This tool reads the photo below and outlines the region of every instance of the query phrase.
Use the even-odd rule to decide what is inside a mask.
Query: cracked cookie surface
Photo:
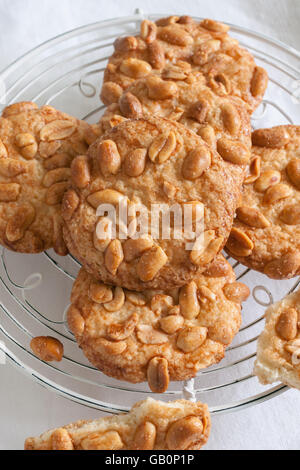
[[[226,246],[227,251],[236,259],[246,266],[264,273],[273,279],[288,279],[300,274],[300,126],[287,125],[266,129],[260,129],[253,132],[252,137],[253,147],[249,174],[245,181],[241,206],[237,210],[237,214],[231,234]]]
[[[171,402],[163,402],[149,398],[134,404],[130,412],[89,421],[79,421],[44,433],[38,437],[25,439],[25,450],[199,450],[208,441],[211,425],[210,416],[207,405],[198,402],[194,403],[186,400],[178,400]]]
[[[109,376],[135,383],[147,380],[152,392],[163,393],[168,387],[169,380],[186,380],[195,376],[198,371],[218,362],[224,357],[225,349],[232,341],[240,326],[241,318],[241,303],[247,299],[250,291],[245,285],[236,281],[234,272],[223,256],[219,255],[204,274],[194,277],[193,281],[179,289],[174,288],[167,291],[150,291],[139,292],[129,291],[118,287],[114,288],[97,281],[82,268],[74,284],[71,296],[71,305],[68,311],[68,324],[83,352],[94,365]]]
[[[164,119],[151,117],[145,119],[124,121],[112,129],[91,146],[86,159],[75,159],[72,165],[73,175],[73,187],[65,194],[62,213],[65,221],[64,236],[70,252],[82,263],[86,270],[102,281],[134,290],[143,290],[147,288],[157,288],[164,289],[185,284],[198,272],[202,271],[222,249],[231,229],[234,213],[239,200],[242,174],[238,165],[230,165],[236,168],[237,173],[229,167],[225,161],[198,136],[181,125]],[[192,209],[193,224],[200,220],[204,211],[204,226],[199,233],[185,233],[183,237],[178,237],[176,221],[171,222],[170,237],[152,231],[151,223],[146,229],[136,214],[141,203],[145,209],[148,222],[152,214],[153,204],[165,204],[168,210],[175,204],[184,210]],[[123,228],[119,226],[116,235],[98,236],[99,222],[103,230],[105,223],[109,224],[108,216],[97,214],[97,209],[104,203],[109,203],[118,209],[124,201],[133,210],[125,239],[121,237]],[[191,249],[187,249],[186,238],[190,238]],[[138,235],[145,228],[143,236]]]
[[[202,73],[206,84],[219,96],[233,95],[242,99],[250,113],[258,106],[262,99],[266,89],[268,81],[267,71],[256,65],[253,56],[228,34],[229,26],[209,19],[204,20],[199,23],[188,17],[180,17],[174,16],[159,20],[155,23],[147,20],[142,22],[140,34],[136,36],[119,37],[115,42],[115,52],[111,57],[105,71],[101,97],[104,104],[109,105],[121,96],[123,90],[129,86],[137,79],[155,73],[165,80],[185,80],[183,66],[190,67]]]
[[[291,387],[300,388],[300,289],[298,291],[289,295],[280,301],[268,308],[265,315],[266,321],[264,329],[258,340],[257,347],[257,356],[254,368],[254,374],[258,376],[260,382],[265,385],[279,381]]]
[[[65,255],[67,251],[62,235],[62,223],[60,205],[64,191],[69,187],[70,166],[74,157],[87,151],[89,145],[96,139],[100,132],[99,126],[91,126],[86,123],[59,111],[49,106],[38,107],[33,102],[22,102],[11,105],[4,109],[0,122],[0,243],[11,250],[24,253],[37,253],[53,247],[58,254]]]

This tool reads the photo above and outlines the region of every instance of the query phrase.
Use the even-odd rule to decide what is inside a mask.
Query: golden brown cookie
[[[164,119],[150,118],[124,121],[107,133],[89,148],[88,160],[75,159],[72,166],[74,187],[65,194],[62,213],[65,221],[64,238],[70,251],[93,276],[104,282],[135,290],[150,288],[164,289],[185,284],[198,272],[202,271],[222,249],[230,232],[235,210],[239,200],[241,183],[243,176],[238,165],[228,166],[218,153],[209,148],[201,138],[181,125]],[[192,207],[193,224],[202,219],[201,209],[205,212],[200,233],[195,229],[193,234],[185,232],[184,237],[178,238],[178,223],[171,218],[170,238],[160,230],[156,233],[152,228],[157,220],[153,204],[165,204],[162,210],[165,215],[175,203],[184,211]],[[97,208],[108,202],[119,210],[126,201],[128,210],[128,235],[123,238],[124,230],[120,225],[115,235],[108,236],[104,241],[98,234],[99,224],[108,223],[107,217],[97,214]],[[141,203],[145,209],[148,226],[140,222],[138,211]],[[159,226],[164,228],[170,224],[162,222]],[[187,246],[187,236],[192,244]],[[144,230],[143,236],[138,235]]]
[[[208,144],[215,149],[230,166],[231,170],[236,173],[235,177],[239,179],[239,174],[245,169],[249,159],[249,149],[251,145],[251,129],[250,118],[243,103],[240,99],[232,97],[221,97],[215,94],[205,83],[204,77],[197,72],[189,71],[185,80],[166,81],[155,75],[151,74],[146,77],[135,81],[121,96],[117,103],[110,105],[107,109],[99,124],[104,132],[121,122],[126,118],[137,119],[143,116],[155,115],[179,122],[202,137]]]
[[[259,338],[257,346],[257,357],[254,368],[254,374],[258,376],[260,382],[265,385],[275,382],[282,382],[288,386],[300,389],[300,289],[298,291],[285,297],[285,298],[269,307],[266,312],[266,323],[263,331]]]
[[[300,126],[279,126],[269,129],[262,129],[254,131],[252,135],[253,146],[250,173],[245,181],[242,203],[238,209],[231,235],[226,246],[229,253],[244,265],[264,273],[273,279],[288,279],[300,274]]]
[[[106,106],[114,102],[121,96],[123,90],[132,84],[135,80],[146,76],[154,72],[166,81],[186,80],[185,68],[200,71],[203,75],[206,83],[214,92],[220,96],[232,95],[241,98],[245,103],[249,112],[253,111],[260,103],[267,87],[268,79],[267,73],[263,68],[256,66],[253,56],[245,49],[240,46],[237,40],[228,35],[229,26],[209,19],[204,20],[199,23],[188,17],[181,17],[173,16],[159,20],[155,23],[144,19],[141,25],[141,30],[139,36],[130,36],[118,38],[115,42],[115,51],[110,59],[105,71],[101,98]]]
[[[224,356],[225,350],[239,330],[241,319],[241,303],[249,296],[249,289],[243,284],[235,281],[235,275],[231,267],[220,254],[205,274],[197,276],[182,288],[165,291],[153,291],[149,290],[142,292],[127,291],[120,287],[114,288],[97,281],[82,268],[74,284],[71,296],[71,305],[68,311],[68,324],[80,347],[91,363],[107,375],[134,383],[147,380],[150,388],[153,392],[162,393],[168,388],[169,380],[186,380],[195,376],[198,371],[220,361]]]
[[[208,406],[199,402],[193,403],[186,400],[178,400],[166,403],[149,398],[135,404],[129,413],[110,416],[91,421],[79,421],[60,428],[48,431],[39,437],[25,439],[25,450],[198,450],[208,441],[211,425],[210,416]]]
[[[11,250],[26,253],[37,253],[52,247],[61,255],[66,255],[66,247],[62,237],[62,223],[60,205],[64,191],[69,187],[70,165],[74,157],[86,153],[88,146],[98,137],[100,129],[54,109],[49,106],[38,107],[33,102],[22,102],[11,105],[4,109],[0,122],[0,243]]]

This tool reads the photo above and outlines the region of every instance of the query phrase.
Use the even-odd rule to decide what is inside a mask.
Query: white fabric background
[[[56,35],[84,24],[104,19],[131,14],[137,6],[150,13],[179,13],[210,17],[238,24],[281,40],[300,50],[300,0],[200,0],[155,0],[139,2],[134,0],[0,0],[0,70],[31,48]],[[85,418],[89,419],[101,414],[61,398],[40,387],[9,365],[0,365],[0,449],[22,449],[25,436],[38,434],[49,428],[79,419]],[[300,392],[293,390],[268,402],[235,414],[227,414],[213,418],[213,431],[207,449],[300,449],[300,443]]]

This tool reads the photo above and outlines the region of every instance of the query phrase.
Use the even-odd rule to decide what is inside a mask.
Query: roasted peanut
[[[265,69],[264,69],[260,67],[255,67],[251,82],[250,88],[252,96],[256,97],[255,98],[263,96],[267,88],[268,82],[268,75]]]
[[[136,332],[137,338],[144,344],[148,344],[146,345],[153,344],[151,345],[159,344],[163,344],[167,342],[168,341],[168,337],[164,334],[154,329],[151,325],[142,324],[137,326],[137,334]]]
[[[188,46],[192,44],[193,43],[193,39],[186,31],[179,27],[175,27],[174,25],[170,26],[167,26],[159,30],[157,35],[159,39],[168,43],[171,44],[179,46]]]
[[[157,70],[162,69],[165,65],[165,55],[164,50],[161,44],[157,41],[154,41],[148,45],[148,56],[149,62],[153,68]]]
[[[250,291],[248,287],[244,284],[240,282],[231,282],[233,283],[226,284],[223,289],[223,291],[226,297],[230,300],[237,303],[241,303],[245,301],[246,301],[250,294]]]
[[[79,205],[79,198],[77,194],[74,189],[69,189],[65,194],[63,199],[62,208],[62,214],[64,218],[66,221],[71,220],[72,217]]]
[[[207,287],[203,285],[202,287],[201,284],[198,288],[197,292],[197,296],[200,302],[205,303],[207,303],[207,301],[215,301],[216,297],[216,295],[212,290]]]
[[[236,210],[237,219],[247,225],[251,227],[261,228],[265,228],[270,226],[270,223],[266,218],[258,209],[245,206],[241,206]]]
[[[296,251],[294,252],[288,253],[280,258],[275,259],[271,261],[266,265],[264,269],[264,273],[268,276],[273,279],[288,279],[293,277],[299,272],[300,266],[300,253]]]
[[[137,79],[149,74],[150,73],[152,69],[151,65],[147,62],[139,59],[133,58],[130,58],[123,60],[120,66],[120,71],[124,74],[132,78]]]
[[[149,157],[152,162],[158,161],[158,163],[163,163],[170,158],[176,147],[177,142],[176,140],[176,136],[174,132],[170,132],[168,136],[160,136],[155,139],[152,143],[149,148]]]
[[[113,275],[116,275],[118,269],[123,260],[124,256],[122,246],[120,241],[116,239],[116,240],[111,241],[107,248],[105,252],[105,266],[109,273]]]
[[[152,280],[158,273],[163,266],[167,263],[168,259],[167,255],[161,248],[157,246],[150,249],[143,253],[139,261],[137,268],[137,273],[140,279],[145,282]]]
[[[70,169],[68,168],[59,168],[48,171],[43,178],[43,185],[48,188],[54,184],[63,181],[68,181],[70,177],[71,173]]]
[[[27,159],[31,159],[35,157],[36,153],[37,153],[38,147],[35,137],[32,134],[28,133],[21,133],[16,135],[15,142],[16,140],[16,145],[20,148],[20,152],[23,157]]]
[[[104,284],[100,282],[93,282],[90,284],[89,291],[89,296],[92,301],[101,304],[108,302],[109,302],[113,299],[113,295],[111,287]]]
[[[198,326],[188,326],[181,331],[178,336],[177,341],[177,347],[183,351],[183,352],[188,353],[194,351],[200,347],[205,342],[207,335],[207,328]]]
[[[209,263],[217,255],[221,248],[223,244],[224,239],[221,237],[215,238],[215,232],[212,230],[204,232],[201,236],[197,238],[192,249],[190,253],[190,259],[192,263],[198,266],[204,265]]]
[[[89,185],[90,179],[90,171],[89,167],[88,158],[87,156],[77,156],[73,161],[71,167],[71,176],[72,182],[77,188],[82,189]]]
[[[265,170],[255,182],[254,187],[255,190],[259,192],[264,192],[269,188],[272,186],[276,185],[280,182],[281,178],[281,174],[279,171],[273,170]]]
[[[287,185],[282,183],[281,183],[268,188],[264,195],[263,202],[263,203],[268,204],[273,204],[279,201],[280,200],[290,197],[293,193],[292,189]]]
[[[2,140],[1,138],[0,140],[0,158],[3,159],[1,158],[6,158],[8,157],[8,153],[5,145]]]
[[[9,242],[15,242],[19,240],[23,237],[25,232],[28,228],[33,222],[35,218],[36,212],[34,206],[27,204],[29,205],[23,205],[17,209],[13,216],[9,220],[6,227],[6,237]]]
[[[138,315],[135,313],[129,317],[126,321],[121,324],[111,324],[107,329],[107,337],[112,340],[116,340],[118,341],[123,340],[129,337],[133,332],[138,322]]]
[[[80,312],[72,303],[68,310],[67,315],[67,320],[70,331],[76,336],[81,336],[84,330],[85,324],[84,318],[83,317]]]
[[[149,98],[153,100],[164,100],[169,99],[173,97],[177,94],[178,88],[176,84],[171,81],[165,81],[154,75],[148,77],[146,82],[148,93]]]
[[[254,156],[251,161],[249,167],[249,175],[245,178],[244,183],[245,184],[249,184],[254,182],[259,178],[261,169],[261,157],[259,156]]]
[[[124,291],[121,287],[117,286],[114,292],[114,296],[112,300],[108,302],[103,304],[103,305],[106,310],[110,312],[114,312],[119,310],[123,307],[125,300],[125,296]]]
[[[226,246],[230,252],[237,256],[246,257],[248,256],[253,252],[254,244],[247,234],[241,230],[233,227],[231,231],[230,236],[227,242]]]
[[[26,111],[33,110],[37,109],[38,107],[35,103],[28,101],[25,101],[21,102],[15,103],[4,108],[2,115],[5,119],[6,118],[13,115],[19,114]]]
[[[209,58],[209,56],[220,49],[221,43],[219,40],[215,39],[210,39],[198,46],[193,56],[193,61],[195,65],[202,65],[206,64]]]
[[[67,138],[71,136],[76,130],[76,128],[71,120],[56,120],[52,121],[42,128],[40,132],[40,141],[50,142],[56,140],[62,140]]]
[[[179,300],[180,310],[183,317],[188,319],[192,319],[197,317],[200,311],[200,306],[197,297],[197,287],[196,282],[192,281],[180,289]]]
[[[227,138],[223,137],[218,140],[217,145],[217,149],[219,153],[223,159],[232,163],[240,165],[245,165],[249,162],[250,156],[250,152],[248,148],[243,144],[241,142],[233,141]]]
[[[116,174],[119,170],[121,165],[121,158],[117,146],[114,141],[110,140],[105,140],[100,142],[97,149],[98,157],[98,161],[100,169],[104,177],[107,177],[112,174]]]
[[[180,315],[169,315],[160,319],[160,326],[163,331],[168,334],[173,334],[177,331],[183,327],[184,321],[183,317]]]
[[[123,90],[120,85],[110,81],[108,81],[103,84],[100,97],[104,105],[108,106],[113,103],[117,103],[123,92]]]
[[[164,18],[162,18],[156,21],[156,25],[159,26],[166,26],[177,23],[178,22],[180,18],[178,16],[174,15]]]
[[[219,342],[220,343],[224,345],[228,345],[232,342],[234,335],[231,329],[228,325],[221,320],[217,320],[213,325],[208,328],[208,337],[213,341]]]
[[[204,147],[199,147],[189,152],[189,153],[185,158],[182,167],[182,174],[184,178],[190,180],[194,180],[198,178],[210,167],[211,163],[211,154],[208,148],[203,146]]]
[[[126,350],[127,346],[126,342],[124,341],[110,341],[104,338],[98,338],[93,342],[93,346],[97,352],[98,349],[101,353],[104,353],[108,355],[117,355],[121,354]]]
[[[285,127],[275,127],[268,129],[259,129],[255,130],[252,134],[252,144],[256,146],[262,147],[273,148],[279,148],[284,146],[288,142],[289,138],[288,134],[284,128]]]
[[[142,116],[143,112],[143,111],[141,103],[137,97],[131,93],[127,92],[123,94],[119,100],[119,105],[121,112],[126,118],[133,119],[138,119]]]
[[[81,441],[81,448],[84,450],[118,450],[123,449],[124,445],[118,432],[113,430],[107,431],[103,433],[99,432],[95,432],[90,434]]]
[[[45,169],[48,170],[53,170],[59,168],[66,168],[70,167],[70,165],[73,159],[72,155],[68,153],[63,152],[61,153],[57,153],[46,159],[43,164]]]
[[[221,108],[222,118],[224,126],[224,127],[230,134],[234,136],[238,134],[241,126],[241,121],[238,110],[237,109],[233,104],[228,102],[229,103],[224,103]]]
[[[168,295],[162,294],[156,294],[152,297],[150,305],[152,311],[157,315],[166,315],[173,306],[174,302],[172,297]]]
[[[296,188],[300,190],[300,158],[298,159],[294,159],[289,162],[286,168],[286,171],[289,178],[292,183]]]
[[[134,239],[130,239],[126,240],[123,246],[124,254],[124,258],[126,262],[130,262],[139,257],[146,251],[152,248],[153,244],[153,240],[151,236],[145,236],[142,238]]]
[[[106,189],[104,190],[98,191],[91,194],[87,197],[87,200],[90,205],[96,209],[98,208],[100,204],[108,204],[117,205],[121,203],[125,196],[119,192],[112,189]]]
[[[196,120],[196,121],[200,123],[204,123],[206,119],[207,113],[209,109],[209,104],[206,99],[201,99],[192,105],[188,110],[188,117],[189,117]]]
[[[127,291],[126,294],[126,300],[132,303],[133,305],[138,306],[143,306],[146,304],[146,300],[145,296],[141,293],[129,291]]]
[[[163,186],[163,190],[165,194],[169,199],[173,199],[175,196],[178,189],[178,188],[171,183],[167,182],[169,181],[164,181]]]
[[[210,31],[223,33],[227,32],[230,28],[229,26],[223,23],[210,19],[204,19],[200,24],[200,26]]]
[[[145,421],[145,422],[139,425],[136,430],[134,435],[132,447],[133,450],[152,450],[154,447],[156,436],[156,429],[155,425],[148,421]]]
[[[167,390],[169,383],[168,361],[162,357],[154,357],[149,361],[147,369],[147,378],[149,386],[152,392],[157,393],[163,393]]]
[[[125,37],[121,37],[116,39],[114,43],[114,47],[116,51],[122,52],[126,52],[135,50],[138,46],[138,42],[136,37],[132,36],[127,36]]]
[[[47,205],[53,205],[60,204],[66,191],[69,187],[71,182],[67,181],[62,181],[64,182],[59,182],[55,184],[54,184],[48,189],[46,194],[45,201]]]
[[[167,446],[171,450],[187,450],[194,447],[192,446],[200,443],[199,442],[203,434],[203,423],[198,417],[194,416],[188,416],[171,424],[167,432],[166,439]]]
[[[67,430],[63,428],[59,428],[54,431],[51,436],[51,450],[74,450],[73,442],[72,441],[71,437],[67,431]]]
[[[296,204],[285,207],[280,214],[280,218],[285,224],[290,225],[299,225],[300,223],[300,208],[299,204],[296,203]]]
[[[147,150],[143,148],[139,148],[131,151],[127,154],[124,160],[123,166],[126,174],[131,177],[136,177],[141,175],[144,171],[146,163]]]
[[[23,161],[10,158],[6,157],[8,158],[0,158],[0,174],[6,177],[14,177],[24,173],[27,171],[27,164]]]
[[[49,362],[54,361],[58,361],[58,362],[62,360],[64,350],[63,346],[61,342],[55,338],[48,336],[41,336],[31,339],[30,346],[33,352],[37,357],[43,361]]]
[[[224,74],[223,73],[219,73],[210,77],[209,81],[208,82],[209,87],[217,94],[221,96],[223,96],[228,95],[231,91],[231,82],[229,78]],[[223,121],[225,129],[227,128],[227,122],[226,124],[223,117]]]
[[[214,148],[215,148],[216,138],[214,130],[212,126],[209,125],[201,127],[198,131],[198,135],[210,146]]]
[[[156,24],[151,21],[147,20],[143,20],[141,24],[140,35],[143,40],[147,43],[152,43],[156,38],[157,32],[157,28]]]
[[[281,339],[288,341],[295,339],[297,335],[297,329],[298,315],[296,309],[292,308],[288,308],[280,314],[275,328],[278,335]]]

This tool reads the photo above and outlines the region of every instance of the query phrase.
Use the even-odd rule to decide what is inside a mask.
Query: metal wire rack
[[[72,256],[60,258],[51,250],[39,255],[20,255],[2,249],[0,257],[0,351],[5,352],[7,359],[40,384],[73,401],[111,413],[128,410],[133,403],[151,394],[146,384],[135,385],[118,381],[105,376],[90,365],[81,352],[67,326],[65,317],[72,285],[80,266]],[[139,9],[134,15],[88,25],[59,36],[43,44],[16,61],[0,74],[0,84],[5,87],[5,100],[0,94],[0,109],[10,103],[22,100],[32,100],[40,104],[50,104],[89,122],[97,122],[104,108],[98,99],[102,75],[108,58],[112,52],[113,41],[117,36],[134,33],[139,30],[140,22],[145,18],[155,20],[163,15],[144,15]],[[212,414],[235,410],[264,401],[284,392],[288,388],[281,384],[271,387],[262,387],[252,373],[256,352],[256,340],[262,329],[264,310],[271,303],[296,289],[300,283],[300,279],[285,281],[273,281],[229,259],[235,270],[237,277],[250,287],[252,294],[243,309],[243,324],[233,343],[228,349],[225,359],[218,365],[200,372],[196,378],[185,383],[178,382],[172,383],[165,395],[158,395],[157,399],[168,400],[184,396],[192,400],[197,399],[208,403]],[[288,123],[296,123],[299,115],[300,91],[299,54],[296,50],[251,31],[232,25],[231,33],[255,55],[257,62],[267,68],[270,76],[270,84],[265,100],[253,117],[253,128]],[[64,343],[65,353],[61,363],[45,363],[35,357],[29,347],[30,339],[37,335],[54,335]]]

